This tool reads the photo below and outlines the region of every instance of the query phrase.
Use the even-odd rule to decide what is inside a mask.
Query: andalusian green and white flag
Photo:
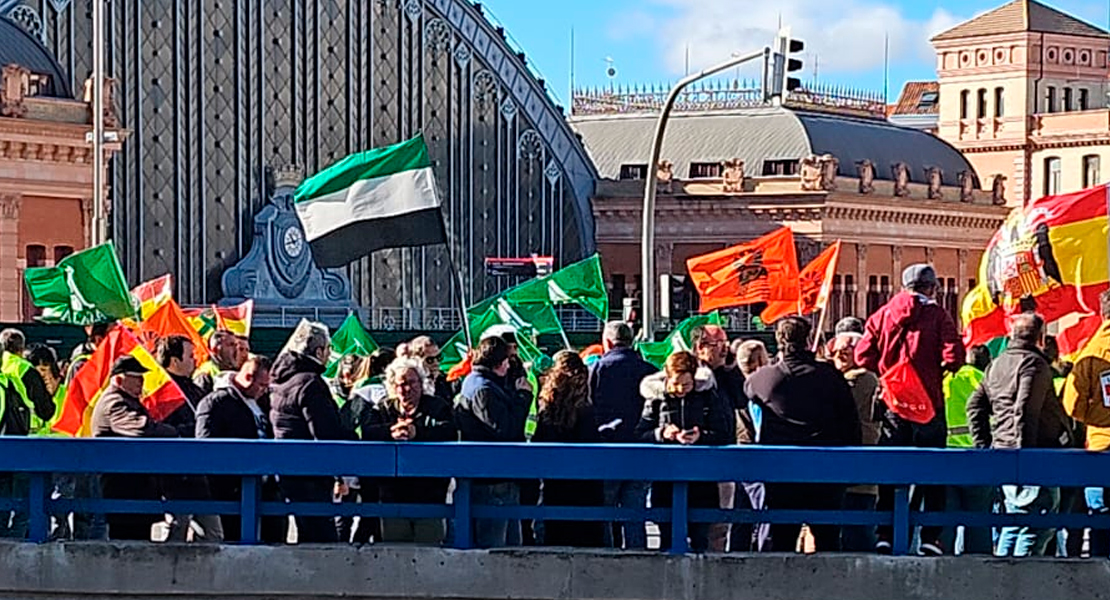
[[[300,219],[317,265],[324,268],[340,267],[380,249],[446,243],[446,236],[435,179],[423,137],[419,136],[402,143],[351,155],[303,182],[294,196],[294,207]]]
[[[136,316],[136,309],[112,243],[109,242],[68,256],[52,267],[27,268],[24,277],[34,305],[44,309],[41,321],[85,325]]]

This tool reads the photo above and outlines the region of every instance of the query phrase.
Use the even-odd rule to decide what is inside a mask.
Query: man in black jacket
[[[287,351],[282,353],[275,362],[272,372],[271,404],[270,413],[276,439],[317,440],[343,440],[352,438],[340,425],[339,411],[328,386],[322,376],[330,354],[330,336],[325,325],[317,323],[302,322],[291,336]],[[342,491],[338,480],[318,477],[283,477],[281,481],[284,494],[292,502],[330,503],[338,492]],[[335,543],[338,539],[333,519],[325,517],[297,517],[298,542]]]
[[[143,389],[144,375],[148,370],[135,357],[125,356],[116,360],[110,371],[110,385],[102,394],[92,413],[90,427],[92,437],[103,438],[177,438],[177,431],[172,427],[155,421],[140,401]],[[121,474],[105,474],[100,477],[105,499],[148,500],[160,500],[162,496],[158,477],[147,475]],[[152,525],[160,518],[150,514],[114,514],[107,517],[110,538],[114,540],[131,540],[150,541]]]
[[[1010,341],[1005,351],[989,365],[979,387],[968,400],[967,408],[969,428],[976,448],[1010,449],[1029,448],[1066,448],[1070,446],[1071,434],[1063,407],[1055,392],[1051,367],[1043,352],[1045,325],[1043,318],[1033,313],[1023,313],[1012,318]],[[1005,511],[1009,514],[1034,514],[1059,511],[1059,489],[1040,486],[1003,485],[1002,489]],[[1020,556],[1043,555],[1049,541],[1055,534],[1055,530],[1024,527],[1003,527],[995,553],[999,556]]]
[[[526,378],[522,377],[511,383],[514,389],[509,389],[504,382],[510,370],[510,355],[508,343],[499,337],[488,337],[479,343],[475,353],[473,370],[465,379],[454,409],[455,419],[462,441],[491,442],[525,442],[525,426],[531,401],[531,388]],[[520,501],[520,485],[514,481],[483,480],[472,483],[472,500],[475,504],[498,505],[517,505]],[[510,527],[520,527],[518,520],[475,520],[474,541],[478,547],[487,548],[507,546],[510,540],[520,540],[519,533],[509,531]]]
[[[401,358],[394,361],[386,370],[385,379],[388,398],[372,407],[370,421],[363,431],[363,440],[389,442],[443,442],[457,440],[457,435],[451,406],[442,398],[424,393],[424,375],[422,365],[414,359]],[[449,478],[408,478],[382,481],[379,488],[381,501],[385,503],[416,504],[445,504]],[[443,519],[383,518],[382,529],[382,541],[439,545],[445,536]]]
[[[643,406],[640,388],[641,381],[657,372],[654,367],[642,359],[633,347],[634,337],[631,329],[624,321],[610,321],[604,328],[602,338],[604,355],[589,368],[590,396],[594,404],[596,424],[605,442],[616,443],[633,443],[637,441],[634,434]],[[604,502],[606,506],[644,509],[650,482],[636,481],[605,481],[604,486]],[[606,540],[611,548],[646,549],[647,540],[644,523],[615,522],[605,529]]]
[[[199,439],[273,439],[274,435],[267,408],[260,402],[269,393],[271,362],[266,356],[250,355],[243,366],[226,386],[220,386],[200,402],[197,409],[195,437]],[[241,498],[241,478],[236,476],[213,476],[208,478],[212,498],[219,501],[239,502]],[[288,527],[286,517],[262,517],[261,540],[266,543],[284,543]],[[221,515],[225,542],[237,542],[241,540],[241,516],[236,515]],[[281,495],[275,476],[266,476],[262,481],[261,496],[264,501],[280,501]]]
[[[807,321],[798,317],[787,317],[776,324],[776,340],[781,352],[781,361],[761,368],[746,381],[745,389],[752,402],[760,408],[761,420],[757,443],[765,445],[815,446],[852,446],[861,444],[861,427],[855,401],[850,388],[841,373],[828,363],[818,362],[809,348],[811,328]],[[766,488],[766,504],[770,509],[789,510],[836,510],[840,508],[845,485],[767,483]],[[795,550],[800,528],[799,524],[780,524],[771,526],[771,552],[791,552]],[[840,543],[838,526],[812,525],[811,529],[818,551],[838,550]]]

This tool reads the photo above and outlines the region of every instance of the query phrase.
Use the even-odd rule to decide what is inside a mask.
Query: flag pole
[[[812,350],[815,354],[819,348],[826,316],[828,312],[827,308],[821,308],[821,313],[815,330],[814,341]]]
[[[459,309],[463,332],[468,348],[474,348],[470,326],[468,321],[467,310],[467,305],[464,288],[464,281],[455,261],[453,251],[452,253],[449,241],[445,241],[444,244],[448,257],[448,261],[452,274],[457,292],[457,300],[459,304]]]

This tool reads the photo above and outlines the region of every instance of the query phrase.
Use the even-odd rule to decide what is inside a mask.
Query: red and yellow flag
[[[144,377],[143,395],[142,402],[155,420],[163,420],[184,403],[185,398],[181,390],[132,333],[124,327],[114,327],[91,357],[78,371],[69,385],[61,410],[53,425],[54,431],[71,436],[88,437],[90,433],[91,415],[103,391],[108,386],[111,367],[118,358],[128,355],[135,357],[149,370]]]
[[[139,315],[142,320],[146,320],[165,303],[173,299],[173,282],[172,275],[167,274],[143,283],[131,290],[132,295],[139,307]]]
[[[191,324],[176,301],[171,299],[164,303],[138,326],[137,336],[148,351],[154,352],[155,343],[161,338],[173,335],[183,335],[192,341],[194,348],[194,358],[198,366],[208,360],[209,354],[206,342]]]
[[[240,304],[229,307],[222,307],[212,306],[201,308],[183,309],[183,313],[187,320],[200,335],[202,339],[206,341],[218,330],[224,330],[229,331],[239,336],[249,338],[253,316],[254,300],[248,300]]]
[[[798,282],[799,274],[792,232],[789,228],[784,227],[753,241],[689,259],[687,265],[692,280],[701,298],[701,312],[707,312],[717,309],[764,302],[783,301],[797,303],[799,293]]]
[[[798,284],[799,294],[797,301],[770,301],[761,314],[761,320],[767,325],[789,315],[806,315],[820,310],[824,310],[827,306],[840,256],[841,242],[838,240],[807,265],[800,273]]]
[[[1093,332],[1090,324],[1099,311],[1098,296],[1110,286],[1110,277],[1107,244],[1107,186],[1101,186],[1076,193],[1045,197],[1013,211],[989,244],[980,265],[978,285],[970,291],[963,304],[964,341],[967,346],[982,344],[1008,333],[1008,315],[1034,309],[1050,323],[1056,322],[1063,327],[1057,336],[1062,354],[1067,355],[1079,350]]]

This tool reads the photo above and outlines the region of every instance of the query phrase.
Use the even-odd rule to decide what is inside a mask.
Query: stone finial
[[[836,191],[836,181],[839,171],[839,160],[834,156],[830,154],[824,154],[819,159],[819,163],[821,170],[821,188],[828,191]]]
[[[904,162],[899,162],[891,165],[892,176],[894,183],[893,195],[897,197],[908,197],[910,194],[909,187],[910,179],[909,168]]]
[[[119,127],[118,113],[115,100],[118,82],[115,78],[105,77],[104,82],[103,98],[104,104],[104,124],[105,128],[113,129]],[[91,76],[84,81],[83,88],[82,101],[88,103],[88,111],[90,123],[92,119],[93,87],[93,79]]]
[[[274,170],[274,182],[275,188],[291,187],[294,188],[298,187],[304,179],[303,171],[301,167],[294,165],[279,167]]]
[[[1004,206],[1006,203],[1006,189],[1005,184],[1007,177],[1001,174],[995,174],[992,179],[992,188],[991,190],[992,204],[996,206]]]
[[[860,194],[867,195],[874,192],[875,166],[873,162],[867,158],[856,163],[859,181],[859,186],[858,190]]]
[[[823,168],[820,162],[820,158],[815,155],[810,155],[800,160],[799,167],[799,173],[801,180],[801,187],[802,191],[822,191]]]
[[[722,162],[723,190],[724,193],[742,193],[744,189],[745,176],[744,161],[738,158]]]
[[[974,193],[975,179],[973,174],[968,171],[961,171],[958,175],[960,190],[960,201],[966,203],[972,202],[974,198]]]
[[[671,161],[661,160],[657,166],[656,174],[657,188],[657,193],[673,193],[673,174],[674,166]]]
[[[26,108],[24,104],[24,99],[30,92],[30,70],[17,64],[7,64],[0,69],[0,117],[21,118],[26,115]]]
[[[942,188],[943,184],[943,171],[938,167],[926,167],[925,172],[926,180],[928,184],[927,198],[931,200],[943,200],[944,196]]]

